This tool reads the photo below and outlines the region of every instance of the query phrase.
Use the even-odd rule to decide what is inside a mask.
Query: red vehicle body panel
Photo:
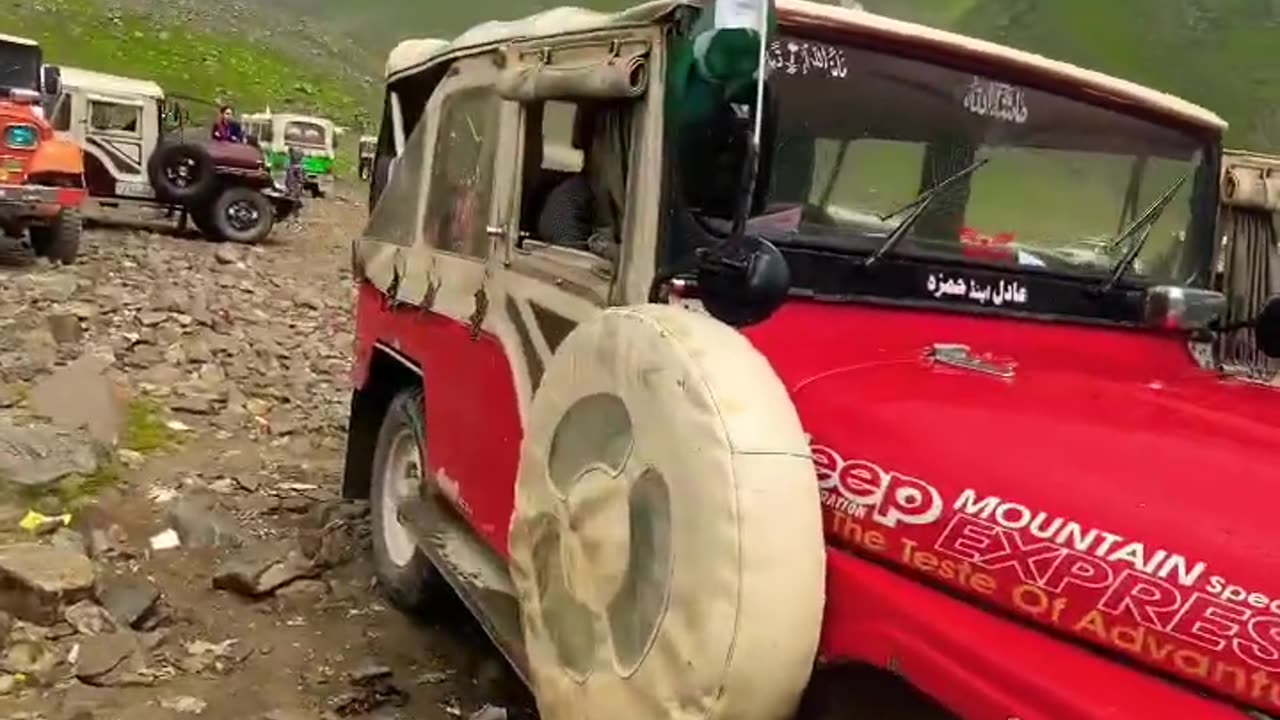
[[[1274,488],[1268,470],[1280,463],[1280,407],[1272,389],[1219,378],[1198,368],[1182,338],[1142,331],[859,305],[794,302],[744,334],[769,358],[790,392],[813,443],[828,535],[828,602],[820,654],[825,662],[860,661],[896,670],[964,718],[1239,718],[1240,709],[1215,697],[1227,695],[1259,708],[1280,707],[1280,614],[1269,602],[1280,593],[1280,556],[1274,548]],[[460,485],[458,503],[483,538],[504,558],[522,433],[511,369],[495,337],[473,339],[461,323],[411,307],[394,308],[367,282],[359,289],[355,386],[364,385],[375,344],[381,342],[419,366],[424,377],[428,467]],[[976,354],[1017,363],[1013,379],[936,366],[924,356],[933,343],[967,343]]]
[[[356,388],[363,386],[376,340],[381,340],[413,361],[422,370],[425,406],[427,471],[449,486],[458,486],[459,497],[452,498],[481,537],[505,559],[509,557],[507,543],[522,430],[510,366],[496,338],[482,333],[473,341],[468,328],[444,316],[409,308],[389,309],[381,292],[366,282],[360,286],[357,308],[357,349],[354,375]]]
[[[868,306],[791,303],[767,322],[745,331],[784,379],[814,445],[830,544],[890,566],[904,566],[921,578],[1019,618],[1264,708],[1280,708],[1279,637],[1273,630],[1280,621],[1280,556],[1275,549],[1273,470],[1280,461],[1280,404],[1273,389],[1220,378],[1197,367],[1183,340],[1150,332]],[[959,343],[1017,368],[1011,379],[934,365],[924,355],[932,343]],[[852,584],[831,596],[860,595],[862,589]],[[1025,662],[1063,672],[1028,655]],[[1015,647],[999,645],[999,654],[1019,654]]]
[[[7,221],[51,218],[64,208],[77,208],[84,202],[86,195],[83,185],[83,155],[76,145],[57,139],[50,125],[35,113],[31,105],[9,101],[0,101],[0,139],[11,125],[34,126],[38,139],[37,147],[30,149],[9,147],[0,140],[0,217]],[[58,185],[42,185],[43,177],[58,176],[62,182]]]

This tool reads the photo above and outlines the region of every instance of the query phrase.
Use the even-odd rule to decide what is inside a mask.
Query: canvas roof
[[[61,70],[62,84],[66,87],[86,91],[91,91],[124,96],[141,96],[160,100],[164,99],[165,94],[161,86],[152,81],[107,74],[84,69],[64,66]]]
[[[1227,123],[1217,114],[1180,98],[1138,84],[1020,50],[918,24],[893,19],[858,9],[851,9],[804,0],[777,0],[778,20],[785,27],[826,28],[845,35],[864,37],[966,58],[1017,71],[1036,73],[1215,131],[1225,130]],[[657,0],[616,13],[604,13],[576,7],[561,7],[511,21],[491,21],[473,27],[452,40],[429,39],[405,40],[390,52],[386,69],[387,78],[427,66],[468,50],[508,42],[656,22],[682,6],[697,4],[692,0]]]
[[[268,118],[289,121],[293,120],[320,124],[336,131],[338,129],[332,121],[326,118],[295,113],[277,112],[246,113],[243,117],[244,119],[263,120]]]
[[[0,42],[6,42],[16,44],[31,46],[38,46],[38,41],[27,38],[0,33]]]

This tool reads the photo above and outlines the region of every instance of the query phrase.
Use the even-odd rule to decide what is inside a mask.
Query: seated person
[[[570,176],[552,188],[545,198],[536,226],[537,234],[543,241],[560,246],[589,251],[611,260],[617,259],[617,242],[606,218],[597,217],[597,200],[589,171],[590,163],[590,139],[594,120],[586,111],[580,111],[575,124],[575,146],[584,151],[583,170]]]
[[[211,139],[224,142],[243,142],[243,130],[241,125],[235,118],[234,109],[227,105],[220,107],[218,119],[213,126],[211,132]]]
[[[585,249],[594,229],[594,196],[585,172],[578,172],[562,181],[548,193],[537,223],[537,235],[546,242],[566,247]]]

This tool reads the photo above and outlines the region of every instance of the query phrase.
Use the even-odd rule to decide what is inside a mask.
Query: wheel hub
[[[394,439],[383,470],[382,491],[378,510],[381,516],[382,533],[388,556],[394,564],[400,567],[406,566],[412,559],[417,546],[412,533],[400,520],[400,506],[417,493],[422,477],[421,460],[417,441],[412,431],[405,427]]]
[[[231,203],[228,207],[226,212],[229,223],[238,231],[247,231],[256,226],[260,219],[260,213],[256,207],[248,201],[242,200]]]

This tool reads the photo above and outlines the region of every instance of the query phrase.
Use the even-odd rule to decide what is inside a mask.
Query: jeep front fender
[[[906,575],[840,549],[827,548],[827,603],[819,661],[826,665],[867,665],[893,672],[951,712],[965,718],[1018,718],[1022,720],[1096,720],[1100,718],[1196,718],[1200,720],[1237,720],[1240,710],[1120,661],[1105,656],[956,597]],[[845,698],[853,707],[857,698]]]
[[[59,176],[74,182],[74,187],[83,187],[84,165],[83,149],[72,143],[56,139],[42,141],[33,154],[28,170],[28,175],[42,178],[52,176]]]

